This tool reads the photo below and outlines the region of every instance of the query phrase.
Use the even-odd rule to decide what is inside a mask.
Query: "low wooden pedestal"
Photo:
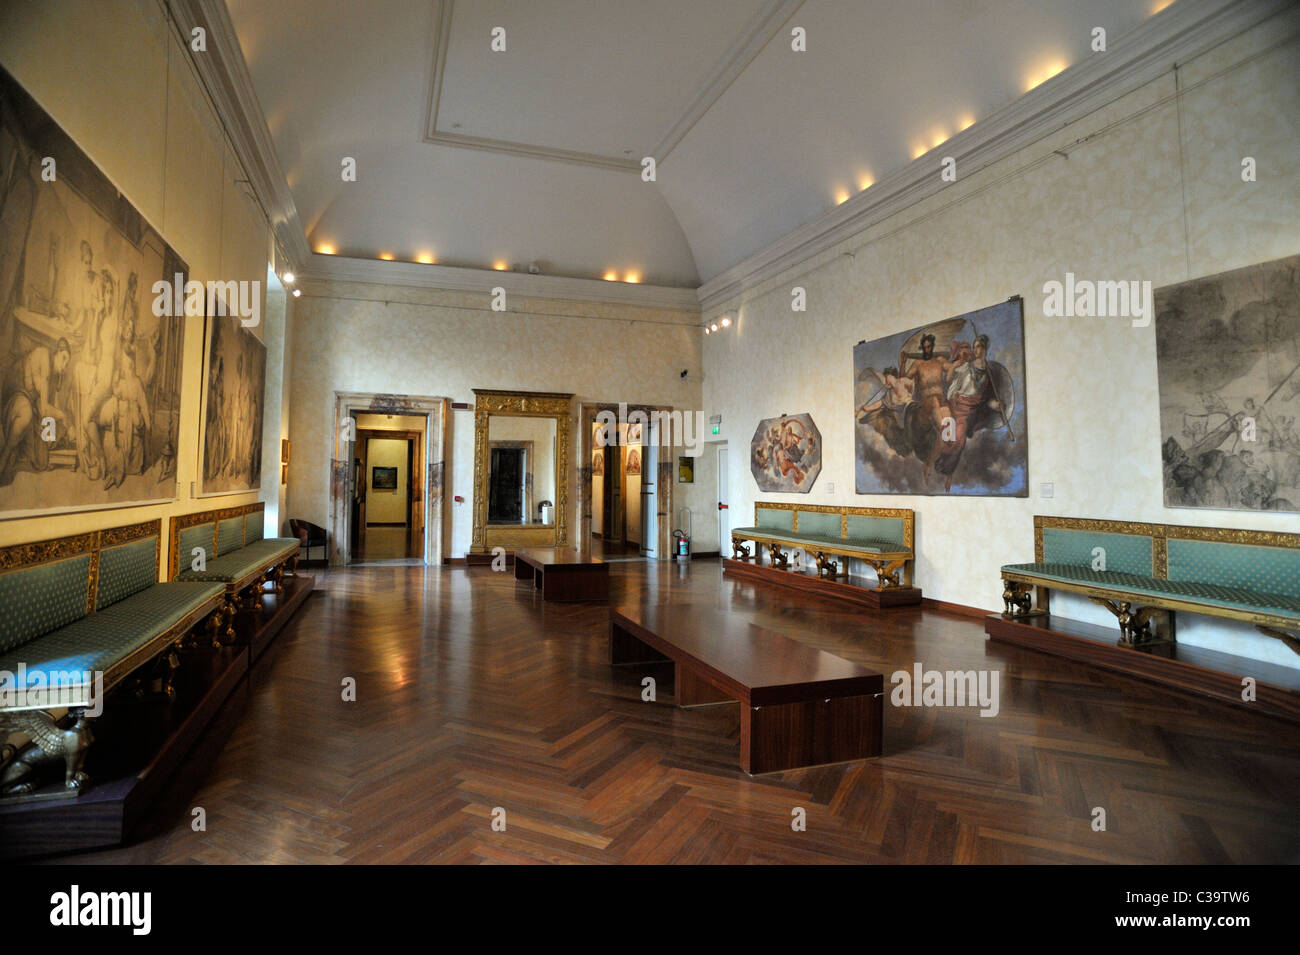
[[[608,567],[602,560],[587,553],[568,548],[518,550],[514,554],[515,579],[530,580],[546,601],[603,601],[608,599],[609,588]]]
[[[1016,618],[994,613],[986,617],[985,630],[992,640],[1019,646],[1100,667],[1229,703],[1238,709],[1300,722],[1300,671],[1221,652],[1175,643],[1158,644],[1149,648],[1118,647],[1119,630],[1045,614]],[[1255,680],[1255,700],[1248,702],[1242,700],[1244,676]]]
[[[679,707],[738,702],[741,708],[740,766],[749,775],[880,756],[882,748],[883,675],[734,617],[697,608],[682,609],[660,604],[646,607],[621,607],[611,615],[610,662],[616,666],[669,660],[674,663],[674,689]]]
[[[722,562],[725,575],[760,581],[798,590],[804,593],[829,597],[876,609],[903,606],[920,606],[923,596],[920,588],[900,586],[877,589],[872,579],[859,576],[843,576],[831,577],[818,575],[815,568],[804,571],[779,568],[767,563],[723,557]]]

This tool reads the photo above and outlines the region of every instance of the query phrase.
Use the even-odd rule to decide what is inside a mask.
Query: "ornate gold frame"
[[[572,475],[570,436],[573,395],[568,393],[522,392],[487,389],[473,389],[475,397],[474,483],[473,522],[471,549],[488,552],[494,545],[507,548],[532,546],[536,547],[569,546],[569,491]],[[492,415],[501,415],[554,418],[556,422],[556,513],[554,526],[546,527],[490,527],[487,523],[488,470],[488,424]]]
[[[247,515],[255,513],[264,513],[265,502],[254,503],[171,516],[169,530],[167,580],[175,580],[179,572],[179,531],[211,521],[213,525],[212,555],[217,554],[217,544],[218,522],[239,516],[244,518],[241,527],[241,543],[247,543]]]
[[[155,574],[159,564],[161,541],[161,519],[147,521],[41,541],[17,544],[0,548],[0,574],[73,558],[85,554],[89,556],[86,614],[94,613],[97,601],[99,555],[102,549],[152,536],[155,538]]]

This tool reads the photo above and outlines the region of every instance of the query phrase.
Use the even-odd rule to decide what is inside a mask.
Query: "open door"
[[[658,507],[658,472],[659,432],[660,422],[658,418],[653,418],[645,428],[646,439],[642,447],[642,472],[640,488],[641,498],[641,552],[645,557],[656,558],[659,522]]]
[[[716,447],[717,499],[720,555],[731,556],[731,546],[729,512],[728,469],[727,444],[723,442]]]

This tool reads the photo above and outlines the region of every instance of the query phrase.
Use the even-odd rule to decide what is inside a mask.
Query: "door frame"
[[[368,488],[369,477],[368,464],[368,441],[373,440],[403,440],[408,443],[407,456],[408,465],[406,495],[403,512],[409,540],[412,530],[413,506],[418,503],[423,507],[425,474],[415,475],[411,466],[417,449],[417,443],[422,443],[426,438],[426,431],[407,429],[383,429],[368,427],[357,427],[356,451],[362,462],[362,471],[358,483]],[[359,525],[360,534],[365,535],[365,524],[363,519]],[[427,524],[421,527],[421,534],[427,534]]]
[[[445,494],[451,398],[439,396],[418,396],[369,393],[336,392],[333,419],[334,452],[330,462],[329,566],[345,566],[352,558],[349,530],[350,498],[353,492],[353,465],[358,434],[354,415],[366,413],[421,416],[425,418],[424,436],[425,458],[424,481],[424,564],[439,565],[450,555],[450,498]]]
[[[594,449],[593,426],[600,411],[619,412],[620,403],[583,401],[578,404],[576,428],[579,453],[579,515],[577,540],[585,542],[591,539],[592,509],[592,456]],[[671,556],[671,518],[674,498],[673,461],[674,448],[670,448],[668,454],[660,454],[656,476],[657,526],[656,554],[658,560],[668,560]],[[673,407],[626,403],[624,407],[627,412],[640,411],[648,415],[652,412],[671,413]],[[609,463],[607,459],[605,481],[610,480]],[[643,480],[647,477],[643,468]]]

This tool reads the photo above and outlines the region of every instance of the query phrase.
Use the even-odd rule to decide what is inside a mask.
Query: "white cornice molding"
[[[954,157],[958,169],[978,170],[1006,157],[1158,78],[1167,71],[1287,9],[1291,0],[1179,0],[1114,42],[1105,54],[1095,54],[1066,70],[897,171],[704,283],[699,290],[700,305],[707,312],[822,252],[952,185],[941,181],[938,166],[940,155]]]
[[[250,178],[250,185],[267,214],[277,242],[289,260],[288,265],[296,269],[312,255],[290,190],[224,0],[165,0],[186,42],[185,46],[240,160]],[[202,27],[206,34],[207,52],[197,53],[190,50],[188,39],[195,27]]]
[[[298,278],[305,280],[340,281],[456,291],[473,291],[488,294],[496,287],[504,288],[508,294],[539,298],[606,303],[688,311],[695,316],[699,311],[697,292],[692,288],[680,288],[461,267],[356,258],[312,253],[298,268]]]

